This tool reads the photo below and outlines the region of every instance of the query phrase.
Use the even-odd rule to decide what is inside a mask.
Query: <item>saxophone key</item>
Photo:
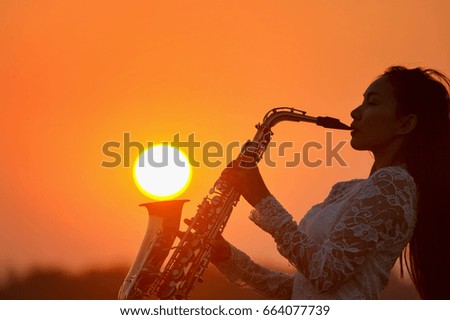
[[[217,184],[216,182],[215,188],[216,188],[218,192],[222,193],[228,190],[229,188],[228,183],[226,181],[222,180],[218,180]]]
[[[199,283],[203,283],[204,281],[205,280],[201,277],[199,275],[196,279]]]
[[[189,248],[186,252],[184,252],[180,259],[180,263],[182,264],[186,264],[192,257],[194,253],[192,249]]]
[[[214,196],[211,200],[212,207],[213,206],[217,206],[222,202],[222,198],[219,196]]]
[[[171,279],[173,279],[175,281],[179,280],[184,274],[182,269],[174,269],[173,271],[172,269],[171,275]]]
[[[199,238],[200,237],[197,237],[193,238],[191,242],[189,244],[190,247],[194,249],[195,248],[196,248],[200,245],[201,241]]]
[[[179,300],[183,300],[187,298],[187,282],[185,281],[181,281],[178,286],[178,289],[174,296],[174,299]]]
[[[169,299],[175,294],[177,289],[175,281],[171,281],[166,285],[161,286],[160,290],[159,291],[159,298],[162,299]]]

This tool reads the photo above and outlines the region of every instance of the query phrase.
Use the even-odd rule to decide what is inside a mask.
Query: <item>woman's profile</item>
[[[216,241],[212,262],[232,282],[250,286],[270,299],[376,299],[389,280],[389,274],[396,261],[400,257],[402,276],[404,264],[422,299],[450,299],[450,256],[449,252],[450,212],[450,165],[449,80],[437,70],[395,66],[389,68],[366,89],[362,104],[350,112],[352,119],[351,146],[356,150],[370,150],[374,156],[374,163],[367,178],[336,183],[324,201],[313,206],[298,224],[268,190],[257,168],[241,168],[233,165],[223,172],[223,177],[233,184],[253,207],[249,219],[274,238],[278,251],[297,269],[293,275],[270,270],[253,262],[250,257],[221,238]]]

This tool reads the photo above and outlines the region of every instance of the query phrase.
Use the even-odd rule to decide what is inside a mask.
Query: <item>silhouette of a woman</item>
[[[396,66],[389,68],[365,90],[363,103],[351,112],[352,121],[351,146],[357,150],[371,150],[375,159],[369,177],[337,183],[323,202],[313,206],[298,225],[268,190],[257,168],[242,168],[232,166],[224,170],[223,176],[239,190],[244,198],[255,208],[249,218],[262,229],[272,235],[279,251],[298,271],[294,274],[287,274],[270,270],[253,262],[248,256],[221,238],[217,240],[212,261],[230,281],[252,287],[263,295],[273,299],[377,299],[381,290],[388,283],[390,270],[400,256],[402,276],[404,262],[422,299],[450,299],[450,272],[449,236],[450,226],[450,165],[449,80],[436,70],[418,68],[412,69]]]

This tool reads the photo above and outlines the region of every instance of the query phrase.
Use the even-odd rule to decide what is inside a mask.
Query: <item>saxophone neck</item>
[[[315,123],[317,125],[327,128],[343,130],[351,130],[351,128],[343,123],[338,119],[330,117],[314,117],[306,115],[306,112],[304,111],[289,107],[278,107],[270,110],[264,117],[262,124],[258,124],[257,127],[258,130],[269,130],[278,123],[284,121],[288,121],[301,122],[299,121]]]

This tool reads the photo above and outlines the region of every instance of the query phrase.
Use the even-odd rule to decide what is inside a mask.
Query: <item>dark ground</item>
[[[60,269],[33,269],[24,277],[11,275],[7,281],[0,287],[0,300],[11,299],[24,300],[28,299],[45,300],[63,300],[67,299],[74,300],[82,299],[92,300],[116,299],[118,291],[128,271],[128,267],[116,267],[108,270],[94,269],[77,274],[69,273]],[[204,282],[197,285],[191,293],[190,299],[201,300],[264,299],[260,295],[247,288],[241,288],[229,283],[214,267],[209,267],[204,275]],[[392,277],[389,285],[382,293],[381,299],[418,299],[415,290],[404,281],[400,282],[396,277]]]

